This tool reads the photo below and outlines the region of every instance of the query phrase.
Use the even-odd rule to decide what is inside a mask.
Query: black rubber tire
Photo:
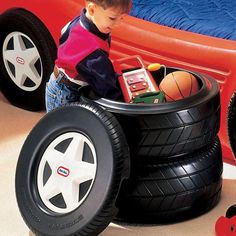
[[[8,100],[14,105],[21,108],[33,111],[41,110],[45,109],[45,87],[46,83],[49,79],[51,73],[53,69],[54,61],[56,57],[56,45],[51,35],[44,25],[42,24],[40,20],[30,13],[22,9],[14,9],[6,12],[1,15],[0,22],[1,33],[0,36],[0,46],[1,50],[0,63],[0,75],[1,73],[0,87],[3,93]],[[3,45],[4,41],[8,35],[13,32],[18,32],[28,36],[34,44],[39,52],[42,63],[42,69],[38,72],[42,76],[42,80],[39,86],[35,86],[32,91],[28,91],[23,89],[19,86],[14,83],[7,71],[3,61]],[[28,79],[25,83],[30,87],[30,80]]]
[[[214,140],[219,130],[220,124],[220,101],[219,88],[216,81],[210,78],[199,74],[195,74],[202,84],[202,87],[196,95],[174,102],[155,104],[130,104],[121,102],[117,102],[106,99],[92,99],[89,93],[89,88],[85,88],[81,89],[81,101],[96,103],[116,116],[124,130],[130,149],[130,154],[138,159],[147,159],[151,157],[164,159],[187,154],[205,146]]]
[[[230,141],[230,145],[234,155],[235,158],[236,156],[236,92],[234,92],[230,100],[228,108],[227,121],[228,126],[227,126],[229,141]]]
[[[119,124],[112,114],[108,113],[97,106],[77,103],[70,106],[60,108],[49,113],[41,119],[39,123],[35,126],[28,136],[21,150],[16,170],[15,182],[17,202],[22,216],[29,228],[37,235],[57,236],[80,235],[98,235],[111,221],[117,212],[115,205],[116,198],[123,178],[128,178],[129,172],[129,167],[128,163],[129,159],[128,147],[122,130]],[[52,209],[47,208],[39,194],[40,190],[37,184],[37,177],[38,171],[42,157],[49,144],[59,136],[69,132],[74,132],[79,133],[87,137],[94,145],[97,158],[97,170],[92,187],[88,195],[80,206],[74,210],[65,214],[52,211]]]
[[[152,163],[143,165],[132,162],[131,169],[131,176],[129,180],[124,181],[117,201],[117,205],[120,210],[116,219],[136,223],[168,223],[178,221],[201,214],[212,208],[217,204],[220,197],[222,182],[221,177],[223,169],[221,147],[219,139],[212,144],[195,153],[184,156],[184,160],[161,163]]]

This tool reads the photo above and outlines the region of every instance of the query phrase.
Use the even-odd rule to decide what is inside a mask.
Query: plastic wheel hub
[[[4,41],[2,51],[4,64],[7,72],[12,81],[21,89],[25,91],[33,91],[37,89],[41,85],[42,81],[43,72],[42,63],[39,52],[37,48],[31,39],[26,35],[20,32],[13,32],[8,34]]]
[[[46,149],[39,164],[37,175],[37,181],[39,194],[41,199],[47,208],[56,213],[68,213],[74,210],[81,205],[90,191],[96,175],[97,165],[96,152],[93,144],[87,137],[82,134],[74,132],[69,132],[59,136],[52,142],[49,145]]]

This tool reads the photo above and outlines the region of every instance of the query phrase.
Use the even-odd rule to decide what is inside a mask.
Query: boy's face
[[[119,8],[110,8],[104,9],[104,8],[100,6],[95,4],[92,4],[87,6],[87,11],[88,15],[87,15],[97,27],[101,33],[110,33],[113,29],[115,27],[120,23],[125,15]]]

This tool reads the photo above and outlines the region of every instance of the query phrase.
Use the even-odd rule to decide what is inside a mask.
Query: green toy
[[[165,102],[165,96],[163,92],[159,91],[157,92],[151,92],[145,93],[138,95],[133,99],[133,103],[153,103],[153,104]]]

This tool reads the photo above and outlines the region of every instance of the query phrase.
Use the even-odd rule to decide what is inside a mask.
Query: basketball
[[[195,76],[192,75],[192,74],[185,71],[177,71],[170,73],[163,78],[159,86],[160,90],[165,94],[166,101],[174,101],[186,98],[186,97],[196,94],[199,89],[199,85],[197,80]]]

